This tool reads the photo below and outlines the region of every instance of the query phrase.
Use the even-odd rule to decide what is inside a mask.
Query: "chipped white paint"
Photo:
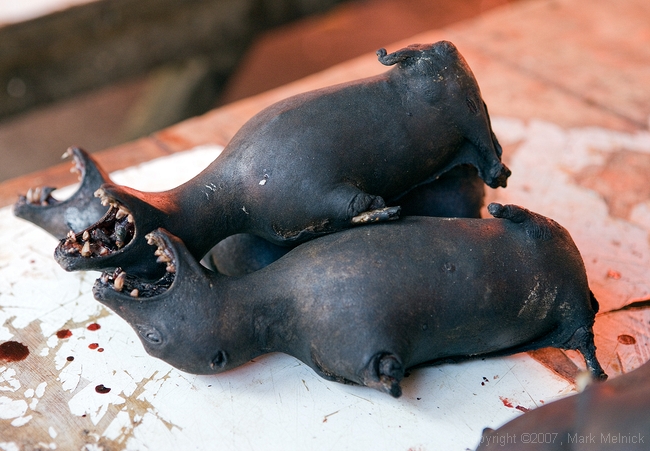
[[[29,330],[30,356],[48,367],[34,378],[15,370],[21,362],[0,364],[0,431],[24,431],[24,437],[39,433],[42,448],[65,449],[62,442],[69,433],[55,422],[57,415],[82,423],[90,432],[76,449],[98,451],[100,441],[111,441],[111,449],[214,449],[215,444],[224,449],[252,450],[257,449],[443,449],[452,451],[475,447],[485,426],[496,427],[521,413],[502,401],[529,409],[574,392],[574,388],[526,355],[418,369],[403,381],[404,395],[397,400],[370,389],[326,382],[300,361],[283,354],[265,355],[242,367],[218,376],[187,375],[146,354],[132,328],[93,299],[90,289],[98,273],[65,273],[51,258],[56,241],[32,225],[16,218],[8,208],[0,210],[0,341],[24,340],[20,334]],[[627,134],[592,128],[565,130],[547,122],[494,118],[493,127],[503,144],[518,144],[509,161],[513,174],[506,190],[489,191],[490,200],[516,203],[556,219],[570,231],[585,258],[589,279],[605,311],[650,295],[649,201],[635,205],[629,221],[608,216],[607,206],[597,193],[576,185],[571,178],[572,171],[603,162],[607,154],[623,148],[650,154],[650,134]],[[623,315],[605,315],[597,320],[599,356],[610,373],[616,374],[615,362],[624,362],[619,370],[629,371],[650,357],[645,313],[627,312]],[[177,186],[197,174],[219,154],[220,147],[202,147],[112,174],[114,181],[145,190],[162,190]],[[618,344],[615,334],[627,332],[637,336],[637,347]],[[1,436],[0,449],[7,451],[21,450],[22,443]],[[73,335],[60,340],[55,332],[65,328]],[[47,418],[51,423],[38,430],[37,419]],[[103,395],[95,390],[99,384],[111,390]],[[96,321],[102,328],[88,331],[87,325]],[[611,269],[621,274],[619,278],[606,277]],[[568,355],[581,363],[575,352]]]
[[[26,412],[28,408],[27,402],[23,400],[14,400],[8,397],[4,396],[0,396],[0,419],[12,419],[17,418],[23,416]]]

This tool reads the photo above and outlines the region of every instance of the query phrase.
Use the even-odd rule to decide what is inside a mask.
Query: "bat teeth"
[[[88,230],[85,230],[83,233],[82,238],[84,241],[88,241],[90,238],[90,234]]]
[[[130,292],[130,296],[135,298],[139,297],[139,290],[136,288]]]
[[[67,248],[65,252],[70,255],[74,255],[78,254],[80,249],[79,247],[73,247],[75,246]]]
[[[80,252],[83,257],[90,257],[92,254],[90,247],[90,242],[88,241],[86,241],[83,246]]]
[[[154,234],[147,234],[145,237],[149,245],[154,245],[155,243],[155,239],[153,235]]]
[[[126,279],[126,272],[121,271],[116,277],[115,277],[113,285],[115,290],[119,292],[123,291],[125,281]]]
[[[117,206],[118,208],[118,210],[116,214],[116,219],[122,219],[122,218],[130,216],[130,213],[123,207],[116,204],[112,206]],[[128,221],[131,222],[133,221]]]
[[[154,253],[158,258],[157,257],[157,262],[160,263],[169,263],[173,261],[173,256],[169,250],[164,247],[160,246],[159,246]]]
[[[98,188],[94,193],[94,197],[99,198],[102,205],[102,206],[106,207],[110,205],[114,205],[114,201],[110,198],[102,188]]]
[[[62,154],[61,159],[65,159],[70,157],[73,155],[73,151],[72,147],[70,147]]]
[[[35,187],[33,188],[29,188],[25,196],[28,203],[36,204],[40,204],[41,202],[40,198],[41,196],[41,188],[39,187]]]
[[[76,242],[76,233],[75,235],[74,231],[70,230],[67,235],[67,239],[72,242]]]
[[[127,217],[127,221],[131,224],[133,224],[134,220],[134,218],[132,214],[128,214]]]
[[[106,207],[110,205],[112,207],[122,210],[128,214],[128,211],[119,205],[115,199],[111,197],[106,193],[104,189],[100,188],[94,192],[94,196],[100,199],[101,204]]]
[[[170,273],[175,273],[176,271],[176,266],[172,263],[168,263],[166,267],[166,271]]]
[[[168,256],[163,254],[158,257],[156,261],[159,263],[168,263],[172,261]]]

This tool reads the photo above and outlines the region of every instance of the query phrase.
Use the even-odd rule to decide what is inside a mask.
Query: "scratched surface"
[[[195,376],[178,371],[146,354],[131,327],[92,298],[91,287],[98,273],[65,273],[51,258],[56,241],[37,227],[16,218],[7,207],[0,211],[0,346],[12,341],[26,346],[29,353],[23,360],[12,361],[10,353],[0,360],[0,449],[130,450],[215,449],[287,449],[466,450],[477,446],[483,427],[497,427],[525,411],[576,392],[574,384],[558,375],[561,361],[552,358],[545,367],[528,354],[413,370],[403,383],[404,393],[399,400],[367,388],[346,386],[320,379],[310,368],[290,356],[273,353],[220,376]],[[565,129],[551,123],[498,117],[493,119],[495,132],[504,145],[506,161],[513,171],[508,188],[489,192],[489,200],[519,204],[556,219],[569,230],[584,257],[591,286],[602,307],[595,326],[599,358],[610,377],[630,371],[649,359],[650,313],[642,307],[650,295],[650,199],[646,175],[650,166],[650,133],[622,133],[594,127]],[[194,176],[219,154],[220,147],[203,147],[112,174],[115,181],[146,190],[159,190],[175,186]],[[567,353],[570,363],[584,366],[578,354]],[[72,192],[73,186],[60,191],[61,198]]]

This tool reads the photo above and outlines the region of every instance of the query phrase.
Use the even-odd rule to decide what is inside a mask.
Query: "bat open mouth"
[[[14,214],[37,225],[58,238],[63,238],[70,229],[77,232],[82,230],[99,219],[106,211],[106,207],[101,205],[93,195],[97,188],[109,180],[108,176],[83,149],[71,147],[64,153],[63,158],[73,157],[73,165],[70,172],[77,173],[80,185],[70,197],[60,200],[53,195],[57,188],[47,186],[31,187],[25,195],[21,195],[14,206]]]
[[[109,292],[109,296],[114,297],[118,292],[123,296],[130,296],[131,298],[146,299],[161,295],[167,292],[170,288],[176,277],[176,271],[177,259],[175,254],[169,243],[165,241],[159,233],[153,232],[146,236],[148,244],[157,246],[154,254],[157,258],[157,262],[165,264],[165,272],[163,276],[155,282],[151,282],[136,276],[128,274],[119,267],[113,271],[105,271],[96,282],[94,289],[95,294],[100,300],[106,298],[106,293]]]
[[[160,278],[164,272],[164,267],[156,263],[151,254],[151,249],[145,238],[145,234],[159,227],[166,214],[149,205],[138,198],[127,188],[107,183],[95,191],[97,203],[109,209],[102,218],[81,232],[68,232],[67,236],[60,241],[55,251],[55,258],[61,267],[68,271],[83,270],[112,271],[118,268],[125,268],[130,273],[151,281]]]
[[[109,207],[107,213],[97,222],[82,232],[77,233],[70,231],[60,246],[60,250],[69,256],[79,256],[85,258],[105,257],[122,249],[134,238],[136,229],[133,216],[126,208],[110,197],[100,188],[96,191],[95,196],[101,198],[101,204]]]
[[[26,194],[19,196],[19,202],[27,205],[44,207],[59,204],[65,201],[56,198],[51,194],[58,188],[45,186],[30,187]],[[76,173],[80,182],[85,178],[87,164],[89,160],[87,153],[80,149],[71,147],[67,149],[61,158],[64,159],[71,157],[73,158],[70,172]],[[76,193],[83,187],[79,187]],[[70,199],[74,198],[73,194]]]
[[[96,282],[94,290],[96,294],[100,291],[105,291],[109,290],[115,293],[120,293],[125,296],[127,295],[132,298],[143,299],[152,298],[164,294],[171,286],[175,278],[173,273],[166,273],[162,278],[155,282],[149,282],[135,276],[129,275],[119,267],[115,271],[109,272],[103,272],[101,276]],[[99,295],[100,300],[106,297]]]

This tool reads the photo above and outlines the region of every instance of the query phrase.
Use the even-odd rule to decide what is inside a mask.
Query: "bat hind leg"
[[[385,207],[378,209],[367,211],[353,217],[351,221],[354,225],[367,224],[377,222],[382,222],[399,219],[400,210],[400,206],[394,206],[392,207]]]
[[[569,349],[578,350],[583,356],[585,360],[587,368],[595,380],[606,380],[607,376],[596,357],[596,349],[593,332],[585,326],[582,326],[575,332],[564,349]]]
[[[378,353],[373,356],[368,364],[364,369],[361,379],[364,385],[384,392],[396,398],[401,396],[402,392],[400,383],[404,376],[405,370],[403,365],[399,360],[396,355],[387,353]]]
[[[383,222],[398,219],[401,209],[399,206],[387,207],[384,200],[381,196],[376,196],[361,192],[354,196],[348,207],[348,216],[351,217],[351,223],[354,225],[367,224],[377,222]]]

